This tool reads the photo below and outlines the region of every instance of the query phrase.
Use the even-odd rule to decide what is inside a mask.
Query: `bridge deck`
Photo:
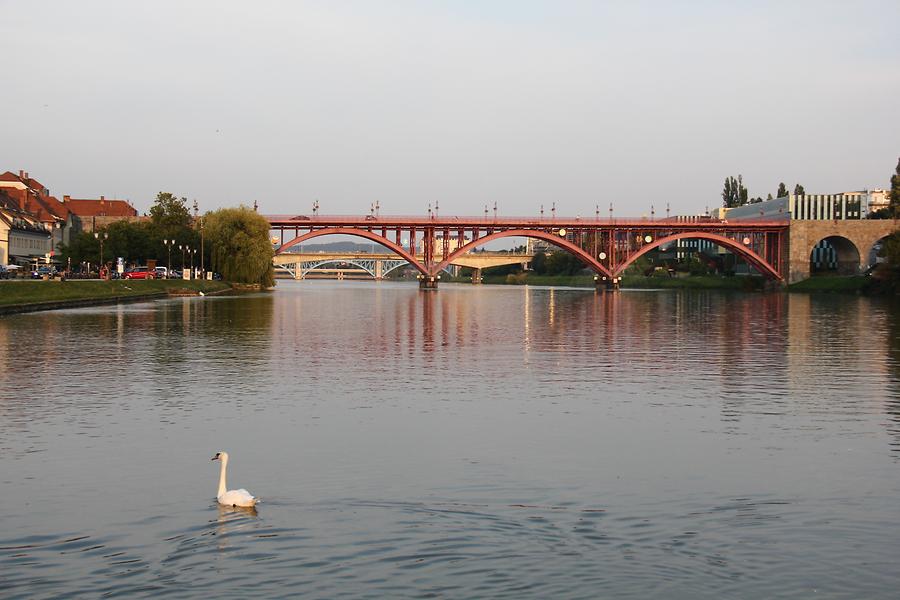
[[[432,217],[395,215],[379,216],[323,215],[270,215],[266,217],[275,229],[287,228],[332,227],[370,227],[374,228],[419,227],[429,227],[453,229],[479,227],[500,227],[512,229],[547,228],[553,227],[570,228],[593,228],[602,227],[651,229],[655,228],[668,229],[680,227],[702,230],[717,230],[722,228],[751,230],[788,228],[789,223],[787,219],[774,220],[770,219],[730,221],[699,217],[639,218],[556,217],[478,217],[466,216]]]

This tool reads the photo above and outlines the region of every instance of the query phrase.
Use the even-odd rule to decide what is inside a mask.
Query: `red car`
[[[123,277],[125,279],[155,279],[155,273],[147,268],[149,267],[135,267],[129,269],[124,272]]]

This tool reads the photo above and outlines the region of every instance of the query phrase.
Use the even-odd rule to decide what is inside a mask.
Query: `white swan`
[[[211,460],[221,460],[221,465],[219,483],[217,495],[217,499],[218,503],[225,506],[248,507],[254,507],[260,499],[253,496],[245,489],[229,490],[226,489],[226,472],[228,460],[228,452],[218,452]]]

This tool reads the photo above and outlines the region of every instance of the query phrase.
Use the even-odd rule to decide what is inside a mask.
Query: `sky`
[[[809,194],[887,187],[900,153],[900,1],[723,2],[407,1],[374,2],[94,1],[0,0],[0,49],[6,77],[1,103],[0,171],[26,169],[57,196],[125,198],[145,212],[159,190],[197,200],[202,210],[257,201],[264,214],[305,214],[318,199],[321,214],[363,214],[377,199],[383,214],[425,214],[430,203],[439,203],[441,214],[474,215],[497,202],[499,215],[534,215],[556,203],[558,216],[606,216],[611,202],[616,216],[662,215],[668,202],[673,214],[696,214],[720,204],[724,178],[741,174],[752,196],[774,193],[780,181],[803,184]]]

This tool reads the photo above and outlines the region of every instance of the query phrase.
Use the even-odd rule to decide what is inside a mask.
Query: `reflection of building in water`
[[[861,386],[872,385],[871,393],[878,394],[881,389],[875,382],[890,380],[889,366],[878,351],[890,343],[882,338],[883,330],[872,325],[873,315],[880,314],[870,299],[862,297],[841,297],[788,294],[788,344],[786,361],[789,376],[788,390],[792,399],[819,409],[822,391],[826,387],[832,393],[835,388],[850,385],[856,394],[864,395]],[[888,401],[888,396],[871,400]],[[828,357],[828,363],[823,362],[823,357]]]

